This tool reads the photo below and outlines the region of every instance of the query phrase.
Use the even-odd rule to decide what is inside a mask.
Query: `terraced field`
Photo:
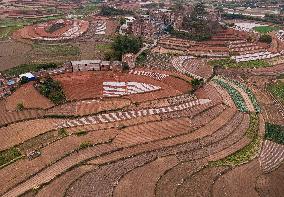
[[[57,106],[50,106],[40,109],[25,109],[21,111],[8,111],[7,107],[18,102],[17,90],[7,101],[0,103],[5,109],[0,112],[2,123],[0,132],[3,136],[1,143],[1,156],[8,161],[0,169],[0,195],[5,196],[18,196],[24,194],[31,196],[189,196],[221,196],[227,194],[233,195],[245,185],[245,191],[250,191],[251,196],[264,194],[267,190],[260,183],[257,191],[254,186],[258,180],[256,176],[262,176],[264,172],[268,173],[281,167],[282,160],[277,157],[283,155],[282,149],[266,142],[261,146],[261,136],[263,132],[264,117],[262,113],[267,108],[259,109],[258,94],[254,95],[252,91],[242,82],[237,82],[221,76],[216,77],[192,93],[188,91],[192,87],[188,82],[191,78],[183,74],[169,71],[143,71],[127,73],[112,73],[102,72],[100,74],[91,72],[66,74],[55,76],[62,84],[68,99],[67,103]],[[160,90],[111,98],[107,98],[102,95],[102,82],[112,80],[128,82],[135,80],[140,83],[145,82],[162,88]],[[20,153],[20,157],[13,157],[7,154],[17,149]],[[243,170],[249,173],[238,178],[235,174]],[[36,150],[41,154],[31,158],[31,152]],[[251,165],[257,169],[256,175],[252,176]],[[276,154],[270,154],[269,150],[273,150]],[[232,185],[235,180],[240,184]],[[35,111],[38,114],[27,114]],[[87,82],[92,85],[86,87]],[[257,163],[260,158],[261,165]]]

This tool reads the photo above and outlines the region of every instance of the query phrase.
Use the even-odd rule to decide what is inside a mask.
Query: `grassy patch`
[[[270,123],[266,123],[265,126],[265,139],[270,140],[274,142],[279,144],[283,144],[284,146],[284,126],[272,124]]]
[[[4,165],[21,156],[21,154],[19,150],[15,148],[10,148],[12,149],[5,150],[0,152],[0,166]]]
[[[113,51],[112,50],[112,48],[111,44],[97,44],[95,48],[97,48],[95,49],[101,52],[101,53],[105,53]]]
[[[284,102],[284,82],[280,81],[276,81],[278,82],[269,85],[268,87],[268,91],[272,93],[273,95],[274,96],[278,98],[283,104]]]
[[[98,6],[94,3],[89,3],[91,4],[88,4],[84,6],[74,10],[72,13],[76,15],[81,15],[85,16],[91,14],[96,11],[98,10]]]
[[[38,44],[34,44],[33,47],[33,52],[36,54],[47,56],[55,57],[62,56],[76,56],[80,54],[80,50],[79,47],[74,46],[70,44],[60,44],[52,45]]]
[[[88,141],[84,142],[82,142],[79,147],[79,149],[84,149],[92,146],[92,143]]]
[[[3,71],[3,73],[9,76],[15,76],[28,72],[34,72],[38,71],[42,69],[47,70],[45,69],[56,68],[59,66],[57,64],[53,63],[47,63],[45,64],[22,64],[18,66],[11,68],[7,70]]]
[[[85,131],[79,131],[74,134],[77,136],[83,136],[87,134],[87,132]]]
[[[63,136],[64,137],[68,135],[68,131],[67,133],[66,129],[62,128],[58,130],[58,134],[59,136]]]
[[[259,119],[257,115],[255,114],[251,114],[250,117],[250,123],[249,127],[246,132],[246,136],[250,139],[251,139],[251,143],[246,146],[242,149],[239,150],[223,159],[216,161],[211,162],[210,165],[213,166],[225,166],[223,165],[235,166],[240,165],[249,161],[254,158],[258,151],[260,147],[260,138],[258,135],[259,123]]]
[[[271,26],[258,26],[260,27],[256,27],[252,28],[255,29],[253,30],[262,34],[265,34],[270,32],[279,30],[280,28],[279,27]]]
[[[213,60],[209,61],[209,64],[215,67],[216,66],[220,66],[226,68],[254,68],[269,67],[270,65],[269,63],[263,60],[256,60],[252,61],[242,62],[237,63],[235,60],[229,58],[225,58],[227,59]]]

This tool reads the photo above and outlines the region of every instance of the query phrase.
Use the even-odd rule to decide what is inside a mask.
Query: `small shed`
[[[18,76],[22,79],[24,77],[25,77],[29,80],[27,81],[33,81],[37,78],[31,73],[24,73],[26,74],[22,74]]]

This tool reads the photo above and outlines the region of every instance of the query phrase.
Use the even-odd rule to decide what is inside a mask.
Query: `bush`
[[[58,130],[58,135],[61,136],[67,136],[68,134],[66,130],[67,129],[62,128]]]
[[[92,143],[88,141],[84,142],[82,142],[79,147],[79,149],[85,149],[92,146]]]
[[[16,109],[19,111],[23,111],[24,110],[24,106],[23,103],[18,103]]]
[[[87,132],[85,131],[79,131],[74,134],[77,136],[83,136],[87,134]]]
[[[203,79],[193,79],[191,82],[192,88],[195,90],[203,84]]]
[[[284,126],[280,125],[278,125],[270,123],[266,123],[265,126],[265,139],[270,140],[276,143],[284,145]]]
[[[22,156],[21,155],[20,151],[16,148],[10,148],[12,149],[5,150],[0,152],[0,166],[1,166],[10,162],[18,157]]]
[[[278,82],[269,85],[268,87],[268,91],[272,93],[272,95],[279,99],[283,104],[284,102],[284,82],[280,81],[276,81]]]
[[[264,43],[271,44],[272,42],[272,37],[270,35],[266,34],[260,36],[259,41]]]
[[[58,81],[54,81],[51,77],[49,77],[44,80],[44,81],[39,84],[39,89],[41,94],[48,98],[54,103],[57,105],[64,103],[66,100],[63,90],[59,82]]]
[[[28,83],[29,81],[28,77],[24,76],[22,78],[21,76],[20,83],[22,85]]]

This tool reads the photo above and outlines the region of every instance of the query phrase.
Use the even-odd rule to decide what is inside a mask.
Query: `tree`
[[[191,14],[184,17],[183,19],[182,26],[183,28],[191,33],[196,34],[203,36],[206,35],[205,37],[211,37],[212,33],[213,33],[213,29],[218,29],[219,26],[217,22],[215,21],[210,20],[210,18],[207,11],[205,9],[204,3],[200,2],[195,5],[193,10]]]
[[[123,35],[118,35],[120,36],[115,37],[114,41],[112,44],[112,51],[106,54],[107,59],[112,60],[121,60],[123,55],[127,53],[135,53],[139,52],[140,48],[142,47],[143,43],[142,39],[139,37]]]

